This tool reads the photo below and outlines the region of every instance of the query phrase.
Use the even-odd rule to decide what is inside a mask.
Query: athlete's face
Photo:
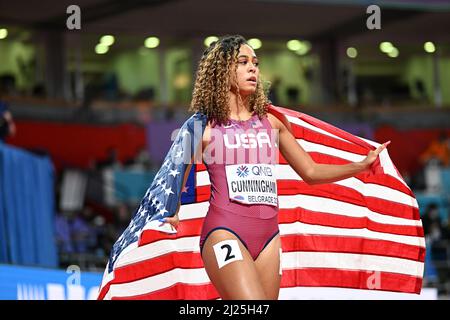
[[[240,96],[247,96],[252,94],[256,91],[258,76],[259,78],[259,63],[254,51],[249,45],[243,44],[240,48],[238,56],[237,64],[236,77],[237,83],[239,90]]]

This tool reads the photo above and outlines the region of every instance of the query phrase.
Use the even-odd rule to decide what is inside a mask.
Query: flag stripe
[[[154,292],[146,293],[140,295],[129,297],[122,298],[118,297],[112,300],[126,300],[130,299],[141,300],[212,300],[218,299],[219,295],[216,290],[214,286],[210,283],[208,284],[194,285],[182,283],[178,283],[171,286]]]
[[[337,136],[321,128],[317,127],[316,127],[305,121],[301,119],[292,116],[286,115],[286,117],[290,123],[291,127],[291,128],[297,126],[297,128],[303,128],[308,129],[313,132],[314,132],[339,140],[346,142],[348,142],[347,140]],[[298,136],[302,136],[302,133],[297,129],[292,132],[300,135]]]
[[[393,257],[379,256],[373,255],[327,252],[287,252],[282,254],[282,265],[283,269],[307,268],[324,268],[354,270],[366,270],[375,271],[396,273],[409,275],[417,277],[423,274],[424,263],[420,262]]]
[[[388,225],[375,222],[372,221],[366,217],[361,217],[359,218],[335,215],[321,212],[313,211],[298,208],[296,209],[280,209],[280,223],[292,223],[296,221],[301,221],[308,224],[313,224],[332,227],[355,229],[363,229],[365,228],[372,231],[402,235],[413,236],[423,236],[423,228],[419,226],[408,226]]]
[[[304,269],[284,270],[281,282],[282,288],[299,286],[312,287],[339,287],[363,289],[373,289],[397,292],[415,293],[420,291],[422,284],[422,278],[383,272],[376,273],[364,271],[346,270],[316,268],[314,269]],[[377,282],[381,287],[376,287]]]
[[[310,235],[286,235],[281,237],[283,252],[303,251],[338,252],[347,253],[368,254],[397,257],[422,262],[425,260],[425,248],[409,245],[401,244],[389,241],[384,241],[352,237],[334,236]]]
[[[292,133],[295,138],[301,138],[309,142],[314,142],[343,151],[350,152],[356,154],[365,156],[367,153],[367,148],[350,142],[342,139],[326,135],[322,133],[317,132],[308,128],[303,127],[296,124],[291,124]]]
[[[188,269],[176,268],[157,275],[142,279],[119,284],[111,283],[108,293],[111,297],[131,296],[135,296],[169,287],[177,283],[196,284],[196,285],[203,284],[207,284],[210,282],[208,277],[204,268]],[[126,292],[126,296],[122,294]]]
[[[399,235],[377,232],[365,229],[350,229],[306,224],[297,221],[297,222],[289,224],[282,224],[279,226],[281,235],[303,234],[326,235],[338,236],[357,237],[368,239],[375,239],[395,242],[410,245],[416,245],[421,247],[425,247],[425,241],[423,237],[419,237]]]

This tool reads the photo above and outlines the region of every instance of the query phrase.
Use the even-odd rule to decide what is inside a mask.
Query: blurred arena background
[[[241,0],[217,1],[195,0],[79,0],[75,2],[44,0],[37,2],[15,0],[0,2],[0,133],[3,141],[0,145],[0,299],[95,299],[107,258],[114,242],[128,224],[132,214],[151,181],[171,143],[171,134],[187,117],[195,70],[202,51],[213,37],[228,34],[241,34],[250,40],[260,59],[262,73],[270,87],[270,98],[274,104],[295,109],[321,119],[359,136],[380,142],[391,140],[389,154],[418,199],[427,242],[423,295],[410,297],[380,292],[366,293],[327,289],[298,292],[283,291],[280,298],[295,299],[362,299],[449,299],[450,293],[450,84],[450,1],[426,0],[367,1],[363,0],[309,1]],[[381,7],[381,29],[368,30],[366,9],[372,3]],[[67,8],[74,4],[80,7],[81,29],[69,30]]]

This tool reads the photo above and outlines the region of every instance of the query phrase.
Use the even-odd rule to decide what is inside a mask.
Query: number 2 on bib
[[[225,240],[220,242],[219,242],[213,246],[215,254],[219,269],[228,264],[235,261],[239,260],[243,260],[242,254],[237,240]]]

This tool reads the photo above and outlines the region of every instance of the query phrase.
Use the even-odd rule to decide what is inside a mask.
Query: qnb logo
[[[237,172],[236,172],[239,177],[244,177],[248,176],[249,172],[249,170],[247,166],[243,165],[242,165],[237,168]]]
[[[264,132],[260,132],[256,134],[250,133],[240,133],[242,134],[236,133],[234,135],[234,139],[235,143],[230,142],[228,134],[224,134],[224,142],[226,147],[231,149],[240,147],[247,148],[255,148],[262,147],[265,143],[270,147],[272,147],[271,141],[268,133]]]

